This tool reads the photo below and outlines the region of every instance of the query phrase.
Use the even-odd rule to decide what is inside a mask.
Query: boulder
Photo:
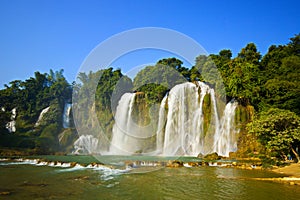
[[[222,158],[223,157],[219,156],[215,151],[214,153],[208,154],[205,156],[204,155],[204,159],[209,160],[218,160]]]
[[[181,161],[174,160],[174,161],[169,160],[166,165],[168,167],[177,168],[178,167],[182,167],[183,166],[183,162]]]

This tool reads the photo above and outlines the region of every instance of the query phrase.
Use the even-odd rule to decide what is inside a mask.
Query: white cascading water
[[[205,147],[204,149],[205,138],[203,126],[204,119],[203,118],[203,104],[205,95],[209,94],[211,95],[212,107],[214,115],[211,121],[215,124],[216,130],[217,131],[219,124],[219,120],[216,108],[216,103],[213,89],[209,88],[209,86],[199,81],[197,85],[192,83],[185,83],[178,85],[171,89],[168,99],[168,112],[164,136],[164,144],[163,148],[162,155],[182,155],[197,156],[199,153],[206,154],[211,152],[206,152]],[[199,96],[199,88],[201,92]],[[159,120],[165,120],[161,119],[159,116]]]
[[[17,114],[17,109],[15,108],[13,108],[11,112],[12,112],[11,117],[11,121],[6,124],[6,130],[7,128],[10,133],[16,132],[16,120],[15,122]],[[5,112],[5,109],[4,110]]]
[[[42,120],[44,115],[49,111],[50,107],[51,106],[44,108],[41,112],[36,123],[35,122],[35,127],[39,126],[41,121]]]
[[[63,128],[69,128],[70,126],[70,117],[72,105],[71,103],[65,103],[63,115]]]
[[[160,106],[159,113],[159,118],[157,131],[156,133],[157,137],[156,141],[157,147],[157,153],[160,154],[161,154],[163,150],[164,140],[164,131],[166,115],[166,103],[168,96],[167,94],[163,99]]]
[[[235,152],[237,149],[237,144],[236,133],[240,132],[235,127],[235,110],[238,104],[237,102],[232,101],[227,104],[225,108],[221,123],[220,131],[216,132],[215,137],[214,152],[218,152],[219,155],[228,157],[230,152]]]
[[[116,110],[115,119],[115,123],[113,127],[113,132],[112,139],[109,151],[109,154],[120,155],[130,155],[135,153],[141,150],[142,146],[141,140],[145,137],[143,131],[138,129],[140,128],[132,119],[132,112],[134,104],[135,98],[135,93],[125,93],[121,98],[119,102]]]
[[[194,117],[201,117],[196,115],[198,110],[200,107],[200,103],[198,100],[199,96],[196,85],[192,83],[183,83],[176,86],[170,90],[168,98],[168,111],[165,128],[164,137],[163,155],[189,155],[198,148],[197,147],[194,142],[199,141],[202,132],[194,133],[195,128],[194,127],[198,125],[199,126],[198,122],[201,123],[201,120],[194,120]],[[199,137],[195,139],[195,135],[198,135]]]
[[[234,121],[236,102],[229,102],[226,106],[223,115],[220,119],[217,109],[217,101],[214,90],[202,82],[193,83],[189,82],[177,85],[171,89],[169,93],[162,100],[159,111],[159,116],[156,130],[151,130],[156,132],[156,155],[173,156],[177,155],[196,156],[200,153],[204,155],[210,153],[215,152],[222,156],[228,156],[229,152],[236,151],[236,136],[237,130],[235,130]],[[132,121],[132,112],[135,100],[135,93],[125,93],[121,98],[117,107],[115,117],[115,124],[113,128],[112,139],[109,151],[109,154],[118,155],[131,155],[139,152],[146,153],[142,151],[144,142],[149,133]],[[206,95],[210,95],[210,111],[211,115],[207,130],[204,133],[204,115],[203,111],[204,99]]]
[[[200,153],[204,155],[215,152],[222,156],[229,156],[229,153],[237,150],[236,137],[237,130],[235,128],[234,119],[237,102],[229,102],[226,106],[222,117],[220,121],[217,109],[217,101],[214,90],[204,83],[199,81],[197,85],[190,83],[185,83],[178,85],[171,89],[168,98],[168,113],[164,135],[164,142],[162,155],[177,155],[196,156]],[[203,104],[205,95],[210,95],[211,107],[212,112],[209,127],[213,132],[212,136],[206,135],[209,133],[204,133],[203,122],[204,122],[203,115]],[[165,120],[160,112],[159,120]],[[200,88],[200,98],[198,91]]]
[[[91,135],[81,135],[74,143],[74,151],[71,153],[76,154],[97,154],[99,153],[98,146],[98,139]]]

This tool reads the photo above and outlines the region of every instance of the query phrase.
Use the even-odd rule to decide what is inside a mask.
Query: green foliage
[[[264,99],[266,103],[274,106],[280,108],[294,111],[295,113],[300,114],[300,95],[299,97],[300,91],[300,56],[289,56],[282,59],[277,71],[278,75],[274,76],[273,78],[266,81],[264,85],[265,87]]]
[[[203,77],[201,75],[203,65],[205,64],[208,58],[207,56],[203,55],[198,55],[200,56],[196,57],[196,62],[195,66],[192,67],[190,71],[190,77],[191,81],[203,81]]]
[[[113,112],[115,112],[119,100],[123,94],[127,92],[131,92],[133,87],[132,82],[128,77],[123,75],[119,69],[115,70],[113,68],[109,68],[93,72],[89,72],[88,74],[81,72],[78,77],[79,82],[75,83],[73,87],[73,96],[77,101],[75,106],[74,104],[75,110],[78,110],[76,118],[76,122],[82,130],[78,131],[84,131],[90,133],[99,134],[99,131],[101,131],[105,134],[107,138],[111,138],[112,126],[113,128],[114,120]],[[99,123],[101,130],[96,130],[95,124]],[[96,112],[97,118],[93,117]],[[91,100],[95,97],[94,101]]]
[[[255,65],[259,64],[260,58],[261,60],[261,56],[260,54],[257,50],[256,45],[253,43],[248,43],[244,49],[243,47],[240,53],[238,53],[238,58],[240,58],[243,62],[248,63],[257,64]]]
[[[145,68],[139,72],[138,73],[134,79],[133,86],[134,84],[134,89],[137,90],[141,87],[148,84],[152,84],[161,85],[169,89],[180,83],[187,82],[187,80],[175,69],[165,65],[158,64],[154,66],[149,66]]]
[[[182,62],[179,60],[174,58],[165,59],[161,60],[154,66],[148,66],[139,72],[134,79],[133,86],[134,84],[134,89],[138,92],[144,92],[148,104],[158,103],[162,100],[168,90],[169,90],[176,85],[182,83],[187,82],[187,77],[184,77],[184,75],[189,76],[189,73],[187,69],[181,66]]]
[[[58,150],[58,140],[57,136],[58,128],[59,128],[58,124],[51,124],[44,128],[39,138],[38,137],[37,146],[38,148],[46,151],[53,152],[57,150]]]
[[[252,122],[248,124],[247,128],[250,134],[254,134],[258,137],[259,141],[263,144],[270,153],[275,153],[276,156],[284,156],[297,147],[300,147],[300,117],[294,113],[290,111],[276,108],[272,108],[267,111],[261,113],[259,117]]]
[[[164,65],[172,68],[179,72],[185,79],[190,80],[190,70],[187,68],[181,65],[184,63],[180,60],[174,57],[171,58],[168,58],[160,60],[157,63],[157,65]]]
[[[260,76],[261,76],[259,72],[258,66],[255,65],[250,63],[243,63],[238,59],[233,61],[232,60],[231,66],[232,72],[230,78],[228,78],[226,83],[229,93],[228,91],[228,96],[230,96],[248,104],[251,103],[252,105],[255,104],[260,97]]]
[[[137,91],[139,92],[143,92],[145,95],[146,100],[147,98],[147,103],[150,104],[156,103],[160,103],[167,92],[168,90],[165,86],[152,83],[148,84],[146,84],[139,88],[138,89]]]
[[[65,129],[62,133],[59,134],[58,139],[59,137],[59,142],[60,150],[67,152],[71,152],[71,151],[73,148],[73,144],[77,138],[77,134],[76,129],[72,128],[67,128],[69,129]]]
[[[63,75],[63,69],[54,73],[51,69],[49,74],[45,73],[35,72],[34,76],[24,81],[16,80],[9,83],[9,85],[5,85],[5,89],[0,90],[1,109],[3,107],[5,111],[0,112],[0,124],[2,125],[1,129],[0,138],[1,142],[0,146],[15,148],[22,148],[29,149],[38,148],[42,149],[44,153],[55,150],[58,146],[56,141],[57,135],[62,129],[62,113],[65,102],[71,100],[72,89],[66,80]],[[7,131],[3,127],[7,122],[11,120],[11,110],[15,107],[17,111],[16,126],[17,131],[15,133],[7,134]],[[44,115],[43,119],[38,127],[34,127],[41,111],[50,105],[50,110]],[[55,128],[47,127],[50,125],[55,126]]]
[[[110,69],[103,70],[100,78],[98,82],[96,93],[96,102],[107,108],[110,108],[111,104],[111,98],[114,91],[117,88],[119,89],[118,93],[120,93],[118,97],[128,91],[131,91],[132,87],[132,84],[130,79],[126,79],[122,78],[123,76],[120,70],[117,70],[113,71],[113,68],[108,68]],[[118,83],[122,79],[122,83],[118,85],[119,87],[116,87]],[[120,88],[121,87],[122,87],[126,90],[125,91]]]

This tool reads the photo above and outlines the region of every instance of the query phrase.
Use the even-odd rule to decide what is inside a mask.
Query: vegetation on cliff
[[[300,92],[300,33],[291,38],[289,43],[285,45],[271,45],[266,55],[261,55],[254,43],[249,43],[233,58],[232,52],[228,49],[222,50],[217,54],[212,54],[208,56],[202,55],[195,58],[195,65],[189,69],[183,66],[183,62],[176,58],[167,58],[160,60],[153,66],[149,66],[140,71],[133,80],[123,75],[119,69],[108,68],[97,72],[80,73],[78,77],[79,82],[70,85],[63,76],[63,71],[53,72],[43,74],[36,72],[34,76],[24,81],[18,80],[12,81],[0,91],[0,147],[34,149],[38,152],[45,153],[57,151],[71,151],[70,143],[77,137],[75,128],[66,129],[62,128],[62,114],[65,102],[70,102],[72,93],[80,100],[75,106],[89,108],[91,110],[83,110],[77,120],[83,124],[83,129],[92,129],[95,123],[91,117],[90,113],[95,111],[101,127],[106,134],[107,138],[111,138],[111,132],[114,122],[114,113],[119,100],[124,92],[138,92],[137,98],[144,98],[137,101],[137,107],[149,111],[152,104],[159,103],[173,85],[188,81],[204,81],[217,90],[224,87],[225,91],[217,94],[221,97],[225,97],[228,101],[234,99],[240,103],[236,113],[236,121],[240,123],[239,153],[243,156],[265,156],[283,159],[290,153],[296,159],[300,149],[299,136]],[[8,133],[6,126],[11,119],[11,112],[12,108],[17,108],[16,125],[16,133]],[[40,126],[34,126],[42,110],[50,106]],[[95,89],[95,101],[91,101],[89,92],[93,90],[94,82],[98,83]],[[148,121],[149,116],[141,117],[137,120],[142,120],[144,124]]]
[[[45,73],[35,72],[34,76],[24,81],[18,80],[13,81],[6,85],[4,89],[0,90],[0,104],[1,108],[0,115],[0,146],[3,147],[17,148],[34,149],[36,153],[46,153],[63,150],[64,147],[59,147],[58,135],[63,128],[62,125],[62,113],[66,102],[71,100],[72,88],[63,75],[63,70],[53,72],[55,71],[50,70],[49,74]],[[16,132],[10,133],[6,128],[7,123],[11,120],[11,111],[15,108],[16,112],[15,123]],[[50,108],[37,127],[36,123],[41,112],[41,111],[50,106]]]

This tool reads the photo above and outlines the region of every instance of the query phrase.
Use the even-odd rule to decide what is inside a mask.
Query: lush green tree
[[[255,44],[254,43],[250,43],[245,46],[247,47],[242,48],[242,50],[238,54],[238,58],[239,58],[244,62],[255,64],[259,64],[260,58],[261,60],[261,55],[257,50],[257,48]]]
[[[158,65],[163,65],[174,68],[175,69],[181,74],[182,74],[182,76],[188,80],[190,80],[190,73],[189,69],[181,65],[184,63],[180,60],[174,57],[170,58],[166,58],[158,61],[157,64]]]
[[[162,59],[157,62],[157,64],[165,65],[171,67],[175,69],[180,69],[182,66],[183,62],[180,60],[174,57],[170,58],[168,58]]]
[[[290,44],[289,42],[288,46],[291,50],[291,52],[293,55],[297,55],[300,56],[300,34],[296,34],[294,37],[290,38]]]
[[[244,62],[238,58],[233,60],[230,64],[230,71],[229,69],[230,76],[225,79],[225,82],[229,96],[236,99],[245,104],[250,104],[254,105],[259,101],[260,95],[260,86],[261,76],[260,71],[258,66],[252,63]]]
[[[119,93],[119,98],[124,93],[132,90],[132,84],[130,80],[130,79],[123,77],[123,75],[119,69],[117,70],[113,70],[113,68],[109,68],[105,70],[103,70],[103,71],[100,78],[98,82],[96,95],[97,101],[98,102],[100,102],[103,107],[110,109],[111,107],[111,103],[112,95],[115,90],[117,85],[119,90],[121,86],[123,88],[126,90],[120,90],[118,91],[122,93],[120,95]],[[119,82],[120,80],[122,84],[118,84]],[[127,88],[127,89],[124,88],[128,87]]]
[[[161,85],[169,89],[170,89],[176,85],[188,81],[184,76],[175,69],[166,65],[158,64],[154,65],[156,66],[148,66],[142,70],[138,72],[134,79],[133,86],[134,84],[134,89],[140,91],[142,91],[138,89],[144,85],[151,84]]]
[[[261,143],[272,153],[278,156],[286,157],[290,152],[294,154],[299,163],[300,159],[296,149],[300,148],[300,117],[294,113],[290,111],[276,108],[272,108],[267,111],[262,113],[255,119],[250,123],[246,126],[250,134],[255,134]]]

